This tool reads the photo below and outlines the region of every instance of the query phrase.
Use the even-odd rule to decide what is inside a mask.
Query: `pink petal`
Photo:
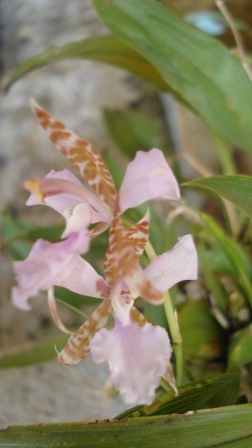
[[[76,255],[75,257],[71,259],[71,263],[67,264],[57,275],[54,279],[54,285],[61,286],[79,294],[97,298],[109,298],[110,288],[104,280],[93,268],[89,263],[79,256]]]
[[[126,209],[138,206],[148,200],[160,198],[174,200],[179,200],[180,196],[179,187],[175,177],[164,157],[163,153],[159,150],[155,148],[147,152],[138,151],[134,160],[128,164],[128,165],[124,179],[118,194],[115,209],[115,216],[117,216],[125,211]]]
[[[60,281],[62,275],[65,284],[73,266],[78,266],[83,260],[78,253],[86,253],[89,247],[89,239],[87,229],[83,229],[77,233],[72,233],[68,239],[58,243],[53,243],[40,239],[35,243],[27,259],[13,263],[15,275],[18,283],[18,287],[14,287],[12,291],[12,300],[15,306],[26,311],[31,308],[27,302],[28,298],[32,297],[38,294],[39,290],[48,290],[51,286],[56,285],[61,286]],[[68,280],[71,284],[71,279]],[[105,284],[107,288],[109,287]]]
[[[14,287],[12,291],[12,300],[15,306],[26,311],[31,308],[27,302],[27,299],[38,294],[39,290],[47,290],[54,284],[54,280],[57,275],[68,263],[71,265],[71,261],[76,255],[66,249],[73,243],[66,241],[54,244],[48,242],[40,239],[34,245],[27,259],[23,261],[14,262],[14,270],[18,284],[18,287]]]
[[[55,195],[44,199],[45,204],[51,207],[57,211],[62,215],[66,209],[76,205],[82,201],[78,198],[75,198],[71,196],[67,195]],[[57,172],[52,169],[45,177],[45,179],[49,178],[54,179],[59,179],[66,180],[82,187],[81,183],[73,173],[66,169]],[[34,205],[41,204],[41,202],[33,195],[31,195],[25,204],[29,206]]]
[[[64,179],[54,178],[46,177],[48,178],[39,178],[27,179],[24,184],[24,186],[40,203],[44,202],[50,198],[55,197],[47,204],[61,212],[65,210],[70,206],[71,207],[82,202],[87,202],[94,211],[94,221],[92,222],[102,221],[106,222],[112,220],[112,215],[109,207],[98,198],[95,194],[88,190],[83,186]],[[60,196],[60,209],[56,204],[55,206],[57,200]]]
[[[198,263],[198,259],[196,249],[191,235],[186,235],[181,237],[178,243],[172,249],[153,259],[150,264],[146,267],[144,271],[147,276],[157,288],[163,292],[170,288],[177,283],[184,280],[193,280],[197,279]]]
[[[91,353],[93,360],[97,363],[107,362],[112,376],[112,380],[115,386],[119,391],[125,403],[131,405],[145,404],[150,405],[155,395],[155,390],[159,384],[160,378],[165,372],[166,368],[166,364],[169,360],[171,355],[171,348],[168,336],[165,330],[158,326],[153,326],[147,322],[142,328],[133,324],[124,326],[120,321],[116,320],[115,327],[111,332],[103,328],[95,335],[90,344]]]

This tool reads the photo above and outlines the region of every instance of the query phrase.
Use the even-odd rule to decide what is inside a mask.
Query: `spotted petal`
[[[112,221],[110,232],[110,247],[112,252],[111,259],[113,259],[118,276],[127,286],[133,298],[141,296],[148,301],[155,304],[161,303],[164,299],[163,293],[156,288],[146,275],[138,262],[138,258],[135,252],[134,247],[131,243],[131,241],[128,237],[120,219],[121,218],[117,218]]]
[[[101,304],[89,318],[85,322],[69,339],[67,344],[64,348],[60,353],[58,359],[61,363],[67,365],[72,364],[76,364],[86,357],[90,352],[89,344],[91,340],[98,331],[104,326],[105,326],[108,318],[111,307],[111,300],[104,300]]]
[[[97,150],[88,142],[83,140],[70,130],[62,123],[56,120],[33,100],[32,101],[32,108],[41,125],[47,133],[52,142],[60,152],[66,156],[77,168],[85,179],[97,193],[99,197],[113,209],[116,193],[113,180],[107,167]]]
[[[145,325],[148,322],[141,312],[136,308],[133,305],[130,311],[130,315],[132,322],[136,325],[141,327]]]
[[[166,364],[169,360],[171,355],[171,348],[168,336],[165,330],[158,326],[153,326],[148,323],[141,327],[133,324],[124,326],[120,321],[116,320],[115,327],[111,332],[103,328],[95,335],[90,344],[91,353],[92,357],[96,363],[101,363],[105,361],[108,363],[114,385],[119,391],[125,403],[130,405],[147,404],[151,404],[155,394],[155,390],[159,384],[160,378],[165,372],[166,368]]]
[[[131,242],[134,247],[138,260],[139,260],[144,250],[144,248],[148,240],[149,234],[149,224],[150,218],[149,211],[147,211],[147,212],[143,218],[130,229],[127,233],[127,235]]]
[[[126,209],[138,206],[149,200],[160,198],[174,200],[179,200],[180,196],[179,187],[175,177],[164,157],[163,153],[159,150],[155,148],[147,152],[138,151],[134,160],[128,164],[127,170],[117,197],[115,209],[115,216],[117,216],[125,211]]]
[[[165,291],[180,281],[197,279],[198,264],[197,253],[191,235],[184,235],[172,249],[154,258],[144,271],[147,276],[158,289],[162,291]]]

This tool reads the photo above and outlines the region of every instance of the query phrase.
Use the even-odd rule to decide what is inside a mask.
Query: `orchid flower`
[[[140,296],[149,302],[157,304],[163,301],[163,293],[177,282],[197,278],[197,256],[194,244],[190,235],[183,236],[173,249],[153,259],[144,271],[140,266],[138,261],[143,247],[143,240],[148,240],[148,230],[146,225],[138,224],[139,233],[137,238],[134,231],[132,240],[130,232],[126,232],[121,222],[120,218],[116,218],[111,225],[109,240],[109,247],[105,257],[104,266],[106,282],[99,276],[88,263],[83,261],[83,272],[78,271],[78,277],[73,276],[66,278],[63,286],[70,288],[72,283],[78,282],[79,293],[92,295],[97,297],[100,290],[100,298],[107,297],[97,309],[89,318],[70,338],[66,346],[59,355],[59,361],[65,365],[78,363],[90,353],[96,363],[108,362],[113,382],[126,404],[151,404],[161,376],[165,376],[172,351],[166,330],[158,326],[153,326],[145,320],[144,316],[133,306],[134,298]],[[106,324],[111,307],[114,311],[115,325],[113,330],[109,331],[101,327]]]
[[[160,198],[174,200],[180,200],[179,188],[175,178],[161,151],[154,148],[148,152],[138,151],[134,160],[129,163],[120,190],[116,193],[114,183],[110,173],[105,163],[95,148],[89,143],[83,140],[67,128],[60,122],[56,120],[33,100],[32,104],[35,115],[57,149],[71,161],[90,185],[94,191],[88,189],[68,170],[57,172],[52,171],[44,178],[38,178],[28,179],[23,186],[33,194],[27,201],[27,206],[43,202],[61,213],[66,218],[68,231],[72,228],[77,232],[87,222],[82,215],[82,203],[89,205],[90,209],[91,223],[101,223],[89,232],[91,239],[108,228],[114,217],[118,217],[129,208],[138,206],[149,200]]]
[[[57,148],[72,161],[94,191],[87,188],[68,170],[58,172],[52,171],[44,178],[28,179],[25,183],[25,188],[32,193],[26,204],[31,205],[43,202],[63,215],[66,220],[66,227],[62,235],[65,240],[55,244],[40,240],[36,242],[28,258],[22,262],[15,262],[14,267],[19,285],[13,289],[12,299],[15,305],[22,309],[29,309],[28,298],[37,294],[39,290],[48,290],[49,305],[55,322],[62,331],[68,332],[61,321],[57,312],[53,290],[53,286],[61,286],[77,293],[103,299],[99,307],[70,338],[66,346],[59,355],[59,361],[65,364],[74,364],[85,358],[90,352],[95,362],[108,362],[114,384],[127,404],[151,403],[161,376],[165,376],[172,386],[169,361],[172,352],[167,332],[158,326],[152,326],[133,305],[135,299],[140,296],[147,301],[156,305],[164,302],[164,292],[179,281],[197,278],[197,257],[194,245],[190,235],[183,236],[172,250],[154,258],[144,270],[140,267],[139,260],[148,239],[149,231],[149,217],[148,213],[127,232],[124,227],[120,217],[128,208],[136,207],[149,200],[161,198],[175,200],[180,198],[179,186],[161,151],[155,148],[147,152],[138,151],[135,158],[128,166],[121,187],[117,193],[111,176],[107,167],[99,154],[91,144],[81,139],[33,102],[35,114]],[[89,247],[89,239],[99,234],[110,226],[109,244],[104,261],[105,280],[79,255],[86,253]],[[111,308],[114,312],[115,326],[111,332],[103,328],[106,324]],[[88,233],[89,224],[100,223],[94,228]]]

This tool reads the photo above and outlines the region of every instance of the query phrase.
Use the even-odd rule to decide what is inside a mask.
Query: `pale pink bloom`
[[[125,244],[117,250],[125,255],[128,262],[125,266],[121,268],[121,274],[112,288],[97,273],[97,278],[93,275],[94,283],[91,287],[90,277],[84,272],[78,276],[80,294],[87,294],[86,285],[88,285],[88,294],[97,296],[97,291],[103,291],[102,299],[105,290],[110,299],[105,299],[95,312],[69,340],[66,346],[59,355],[59,361],[66,365],[80,362],[90,351],[95,362],[99,363],[107,361],[115,387],[119,390],[122,397],[127,404],[150,404],[154,397],[155,390],[159,384],[160,377],[164,375],[172,352],[168,336],[164,329],[147,323],[144,318],[133,306],[134,301],[131,294],[140,295],[145,299],[153,303],[159,303],[162,299],[162,293],[179,281],[197,279],[197,256],[194,244],[190,235],[186,235],[175,245],[173,249],[153,259],[147,268],[143,270],[139,267],[134,266],[134,259],[129,259]],[[102,328],[106,323],[111,306],[114,310],[115,324],[114,330],[109,331]],[[117,254],[114,260],[118,271],[122,259]],[[111,234],[117,228],[121,231],[119,221],[111,227]],[[123,234],[123,242],[127,241],[127,237]],[[71,278],[70,282],[74,282],[76,278]],[[137,277],[132,273],[137,270]],[[70,286],[67,281],[65,287]]]
[[[28,179],[24,185],[32,194],[26,205],[32,205],[42,201],[62,214],[67,219],[67,227],[72,227],[76,230],[82,228],[83,223],[80,217],[82,212],[74,213],[74,210],[84,203],[90,207],[91,223],[101,222],[97,227],[90,232],[90,236],[94,237],[109,227],[112,220],[121,214],[127,209],[138,206],[149,200],[160,198],[174,200],[180,200],[179,188],[176,179],[173,174],[161,151],[155,148],[147,152],[138,151],[134,160],[128,164],[127,171],[117,195],[113,180],[105,163],[95,148],[89,143],[83,140],[46,112],[38,104],[33,101],[33,109],[36,116],[54,144],[78,169],[84,178],[91,186],[93,190],[88,189],[71,173],[67,169],[60,172],[51,171],[45,178]],[[71,225],[68,223],[71,217]]]

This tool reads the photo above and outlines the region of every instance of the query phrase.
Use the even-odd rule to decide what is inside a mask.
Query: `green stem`
[[[172,339],[175,356],[176,362],[177,385],[179,386],[182,384],[183,374],[183,361],[182,342],[182,338],[180,332],[176,312],[174,312],[172,302],[168,290],[165,294],[165,298],[164,307],[169,327]],[[150,260],[154,259],[157,255],[153,247],[148,240],[145,246],[145,251],[147,255]]]
[[[217,149],[217,153],[219,158],[223,174],[228,175],[232,175],[236,174],[236,168],[232,154],[231,149],[227,142],[216,134],[215,133],[211,133],[212,138],[215,144]]]
[[[60,303],[61,303],[75,312],[81,316],[85,319],[88,319],[89,317],[89,316],[80,310],[66,302],[60,299],[56,298],[56,301]]]

